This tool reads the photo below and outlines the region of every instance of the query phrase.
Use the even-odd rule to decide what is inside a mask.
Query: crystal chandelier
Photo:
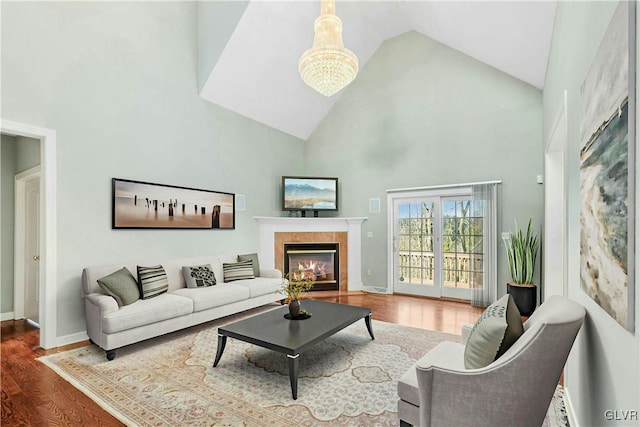
[[[335,15],[335,0],[321,0],[321,13],[314,23],[315,34],[312,48],[308,50],[301,56],[298,66],[300,75],[303,81],[309,86],[323,95],[328,97],[341,90],[354,80],[358,71],[358,60],[355,54],[344,47],[342,36],[342,20]]]

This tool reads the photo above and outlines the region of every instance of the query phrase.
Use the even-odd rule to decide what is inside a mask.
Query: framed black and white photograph
[[[235,195],[231,193],[159,184],[112,178],[112,229],[235,229]]]
[[[634,236],[635,130],[635,4],[620,2],[608,26],[581,88],[582,110],[580,164],[580,279],[582,290],[619,324],[630,331],[634,329]]]

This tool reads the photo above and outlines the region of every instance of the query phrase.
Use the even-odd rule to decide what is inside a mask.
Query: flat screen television
[[[338,178],[318,177],[282,176],[282,209],[285,211],[300,211],[304,215],[308,211],[313,211],[316,217],[319,211],[338,211]]]

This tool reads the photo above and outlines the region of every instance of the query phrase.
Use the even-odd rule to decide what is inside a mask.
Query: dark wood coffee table
[[[299,356],[313,346],[359,320],[364,318],[369,335],[374,339],[371,321],[371,309],[315,300],[304,300],[301,305],[302,309],[309,311],[312,315],[309,319],[301,320],[288,320],[283,317],[289,311],[287,306],[232,323],[223,327],[218,328],[218,341],[217,352],[213,366],[217,366],[224,351],[228,336],[233,338],[275,351],[286,354],[288,362],[289,374],[293,399],[297,399],[297,388]]]

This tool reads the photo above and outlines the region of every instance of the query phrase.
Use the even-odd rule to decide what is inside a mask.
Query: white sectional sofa
[[[136,277],[137,265],[148,266],[161,264],[166,271],[169,287],[167,292],[149,299],[140,299],[131,304],[119,307],[115,299],[104,293],[97,280],[122,268],[123,264],[117,265],[90,267],[83,270],[82,283],[85,298],[87,333],[91,341],[106,351],[107,359],[114,360],[116,349],[127,345],[277,301],[282,300],[283,296],[279,292],[283,276],[279,270],[260,269],[260,277],[224,283],[223,268],[222,264],[237,262],[237,255],[220,255],[127,263],[125,266]],[[182,272],[182,266],[211,264],[218,284],[203,288],[187,288]]]

